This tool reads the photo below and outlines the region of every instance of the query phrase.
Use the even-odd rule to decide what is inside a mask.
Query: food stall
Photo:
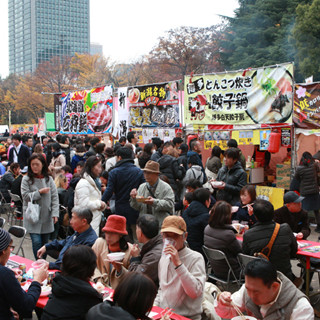
[[[290,161],[283,162],[287,156],[287,148],[291,146],[294,150],[292,117],[293,107],[293,68],[292,63],[261,68],[211,74],[194,75],[185,77],[184,104],[184,122],[186,126],[186,134],[197,134],[203,145],[204,152],[202,154],[204,160],[210,156],[212,148],[217,145],[226,150],[228,139],[234,139],[238,142],[238,146],[246,160],[246,167],[248,175],[248,182],[264,187],[265,197],[270,199],[270,192],[266,193],[266,188],[281,189],[278,193],[283,195],[285,189],[289,188],[290,181],[291,165]],[[272,146],[272,152],[269,166],[263,165],[260,156],[266,154]]]

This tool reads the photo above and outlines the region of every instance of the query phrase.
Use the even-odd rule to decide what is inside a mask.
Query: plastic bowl
[[[109,253],[107,256],[110,261],[122,261],[124,259],[125,253],[123,252],[115,252],[113,253]]]
[[[244,318],[247,320],[257,320],[255,317],[244,315],[244,317],[242,316],[237,316],[231,319],[232,320],[244,320]]]

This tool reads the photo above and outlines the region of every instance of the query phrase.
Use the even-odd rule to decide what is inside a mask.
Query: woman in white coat
[[[74,205],[83,207],[87,208],[91,210],[93,214],[93,219],[91,225],[99,237],[99,228],[101,220],[102,215],[102,211],[106,208],[105,202],[101,201],[101,183],[99,177],[102,171],[102,158],[98,156],[90,156],[87,160],[84,168],[81,174],[81,178],[77,185],[75,190],[74,201]]]

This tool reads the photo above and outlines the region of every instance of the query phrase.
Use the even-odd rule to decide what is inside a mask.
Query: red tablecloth
[[[32,265],[33,261],[16,255],[12,255],[9,259],[16,262],[25,264],[27,270],[31,268],[31,263]],[[157,313],[157,315],[154,315],[153,319],[159,319],[161,318],[161,314],[164,310],[159,307],[155,306],[152,308],[152,312]],[[49,298],[47,297],[40,297],[37,303],[37,307],[42,308],[44,308]],[[177,314],[172,314],[169,318],[176,320],[191,320],[187,318]],[[109,288],[105,288],[110,292],[111,295],[113,292],[113,290]],[[56,271],[54,270],[49,270],[52,271]]]

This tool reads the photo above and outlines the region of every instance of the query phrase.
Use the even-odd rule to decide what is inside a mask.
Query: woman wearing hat
[[[118,252],[124,252],[125,254],[124,258],[122,263],[125,268],[128,268],[130,263],[130,252],[132,245],[125,240],[124,236],[128,234],[126,228],[126,218],[122,216],[116,215],[110,215],[107,220],[106,224],[102,230],[104,233],[104,237],[98,238],[92,248],[97,256],[97,267],[94,274],[93,278],[95,281],[99,281],[108,286],[110,286],[114,289],[118,285],[119,279],[116,274],[116,270],[114,267],[115,262],[111,263],[107,256],[109,253]]]
[[[10,256],[10,254],[13,248],[10,234],[6,231],[0,228],[0,319],[15,319],[11,309],[18,313],[23,318],[32,318],[32,311],[35,307],[41,292],[41,284],[47,277],[47,267],[45,266],[33,271],[33,280],[29,288],[27,293],[22,289],[20,284],[16,278],[14,272],[5,266]]]

